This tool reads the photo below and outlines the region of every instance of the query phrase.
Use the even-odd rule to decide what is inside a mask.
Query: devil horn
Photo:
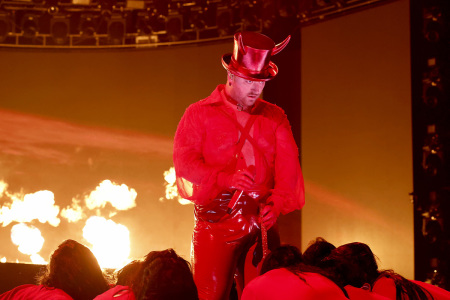
[[[272,51],[272,55],[275,55],[281,51],[286,47],[289,42],[291,38],[290,34],[285,40],[275,46]]]
[[[238,35],[239,50],[243,56],[244,55],[245,55],[247,51],[246,52],[245,46],[242,39],[242,35],[240,32]]]

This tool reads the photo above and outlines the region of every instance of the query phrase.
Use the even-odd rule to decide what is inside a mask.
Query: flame
[[[101,216],[92,216],[88,218],[83,229],[83,236],[93,247],[92,251],[103,268],[116,268],[124,265],[129,262],[130,246],[129,231],[127,227],[121,224],[117,224],[112,220],[108,220]],[[72,199],[72,204],[62,210],[61,216],[65,218],[70,222],[76,222],[87,217],[87,211],[97,209],[96,214],[102,213],[99,209],[104,208],[108,202],[117,210],[127,210],[136,206],[135,200],[138,192],[124,184],[119,185],[108,180],[104,180],[87,196],[84,199],[85,207],[80,205],[81,200]],[[116,215],[118,211],[109,212],[109,218]]]
[[[39,264],[44,265],[42,264],[47,264],[47,263],[44,258],[42,258],[39,254],[35,253],[37,254],[32,254],[30,257],[33,264]]]
[[[0,259],[0,263],[6,263],[7,260],[6,257],[4,257]]]
[[[54,195],[52,191],[44,190],[29,194],[13,193],[8,192],[8,184],[0,180],[0,197],[4,197],[8,199],[4,205],[0,209],[0,222],[4,228],[13,222],[19,222],[11,228],[11,242],[16,245],[21,253],[29,255],[32,263],[45,264],[45,261],[38,253],[42,248],[45,241],[39,229],[31,225],[25,224],[37,220],[42,223],[48,223],[56,228],[61,223],[58,217],[59,211],[59,206],[55,205]],[[6,261],[6,256],[2,260]]]
[[[19,194],[12,194],[7,191],[7,185],[3,184],[1,187],[2,193],[12,200],[12,203],[6,204],[0,208],[0,223],[2,223],[4,227],[13,222],[27,223],[37,219],[39,222],[44,223],[48,222],[52,226],[57,227],[61,220],[57,217],[59,213],[59,206],[55,205],[54,195],[53,192],[46,190],[40,191],[23,196]]]
[[[178,191],[176,184],[176,176],[175,169],[176,168],[172,167],[170,169],[164,172],[164,178],[167,183],[165,185],[166,194],[165,198],[171,200],[176,198],[178,202],[183,205],[192,204],[192,202],[179,196]],[[164,200],[160,197],[160,201]]]
[[[6,192],[8,185],[8,184],[2,180],[0,180],[0,198],[4,196],[2,195]]]
[[[65,208],[61,211],[61,216],[67,219],[69,223],[72,222],[77,222],[83,219],[85,215],[82,208],[79,204],[80,201],[76,199],[72,199],[72,205]]]
[[[129,188],[124,184],[119,185],[114,183],[109,180],[104,180],[89,195],[83,199],[87,206],[83,207],[79,204],[82,201],[75,198],[72,199],[72,204],[61,210],[61,216],[65,218],[70,222],[77,222],[85,218],[86,218],[86,209],[91,210],[99,208],[104,208],[108,202],[115,208],[118,210],[127,210],[136,206],[135,200],[137,196],[137,192],[133,188]],[[109,213],[110,218],[118,213],[114,211]]]
[[[86,206],[91,210],[97,208],[104,208],[108,202],[115,208],[119,210],[126,210],[132,208],[136,206],[135,200],[138,192],[131,188],[129,189],[125,184],[119,185],[114,183],[109,180],[104,180],[89,196],[85,198]]]
[[[18,246],[18,250],[22,253],[30,256],[33,263],[40,261],[45,263],[45,260],[37,254],[41,250],[44,243],[44,238],[43,238],[39,229],[33,226],[22,223],[20,223],[13,226],[11,230],[11,239],[14,244]]]
[[[108,220],[101,216],[91,216],[87,220],[83,230],[83,236],[93,247],[92,251],[103,268],[115,268],[120,267],[129,262],[130,246],[129,232],[128,228],[109,219]],[[135,200],[138,192],[124,184],[119,185],[108,180],[104,180],[87,196],[84,199],[85,206],[80,206],[81,200],[73,198],[71,206],[68,206],[61,211],[61,216],[65,218],[70,222],[76,222],[86,218],[89,210],[96,210],[96,214],[101,214],[101,208],[104,208],[108,202],[117,210],[127,210],[136,206]],[[110,211],[109,218],[116,215],[118,211]]]
[[[104,217],[94,216],[88,219],[84,228],[83,229],[83,237],[93,246],[92,251],[102,268],[117,268],[129,263],[130,246],[129,231],[125,225],[118,224],[111,220],[106,220]]]
[[[109,202],[117,211],[109,211],[109,217],[116,215],[118,211],[130,209],[136,206],[137,192],[124,184],[118,185],[108,180],[104,180],[83,201],[75,198],[71,199],[73,203],[60,211],[59,206],[55,205],[54,194],[49,190],[40,191],[30,194],[20,194],[8,193],[8,184],[0,180],[0,198],[6,197],[7,201],[0,209],[0,223],[4,227],[13,222],[20,222],[11,228],[11,241],[18,246],[19,251],[30,256],[31,261],[36,264],[46,264],[45,260],[37,253],[42,249],[44,240],[38,228],[28,224],[34,220],[38,220],[42,223],[47,222],[56,228],[60,223],[59,214],[69,222],[77,222],[87,218],[87,213],[91,210],[96,209],[96,214],[101,214],[101,210]],[[129,230],[123,225],[96,215],[88,219],[83,230],[83,235],[86,240],[93,245],[93,252],[102,267],[113,268],[124,265],[129,262],[130,247]],[[2,258],[6,263],[6,257]]]

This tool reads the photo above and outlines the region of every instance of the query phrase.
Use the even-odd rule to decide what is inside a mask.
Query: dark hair
[[[332,269],[336,280],[341,286],[350,285],[360,288],[366,283],[373,285],[374,281],[379,277],[378,267],[375,256],[367,245],[362,243],[351,243],[340,246],[332,251],[327,257],[322,260],[319,266],[325,269]]]
[[[318,267],[319,266],[308,265],[303,262],[303,258],[301,253],[297,247],[290,245],[282,245],[269,254],[263,262],[261,270],[261,274],[277,268],[284,268],[289,271],[295,275],[301,280],[306,283],[306,279],[303,276],[305,272],[317,273],[333,281],[343,292],[345,296],[348,296],[344,288],[336,282],[334,281],[334,277],[330,275],[327,271]]]
[[[133,281],[134,276],[137,274],[141,265],[141,261],[139,260],[133,260],[122,268],[116,272],[116,277],[117,278],[116,285],[130,286]]]
[[[343,245],[333,250],[329,256],[322,260],[321,267],[333,274],[334,278],[341,286],[350,285],[359,288],[368,283],[372,287],[377,279],[381,277],[386,277],[390,278],[394,281],[396,288],[396,300],[406,299],[415,300],[422,300],[433,299],[431,294],[418,285],[406,279],[402,276],[390,270],[379,271],[376,257],[367,244],[355,242]]]
[[[434,299],[434,297],[426,290],[419,285],[390,270],[382,270],[380,274],[379,278],[384,277],[392,279],[394,281],[396,289],[396,299],[399,300],[405,299],[416,300],[423,300]]]
[[[318,266],[324,258],[330,254],[332,250],[336,249],[336,247],[321,237],[317,237],[317,238],[309,243],[309,245],[302,255],[303,261],[305,264],[313,266]]]
[[[48,287],[52,287],[61,289],[69,295],[75,300],[89,300],[104,292],[109,288],[108,283],[93,253],[85,246],[73,240],[69,239],[61,243],[56,250],[52,253],[49,264],[37,278],[38,283]]]
[[[279,268],[295,266],[302,262],[302,256],[300,250],[296,246],[290,245],[281,245],[267,255],[262,264],[260,274],[263,274],[271,270]]]
[[[170,300],[175,299],[198,300],[198,295],[197,288],[194,282],[189,262],[177,255],[173,248],[161,251],[153,251],[147,254],[141,265],[140,269],[132,284],[132,288],[137,300],[151,299],[154,300]]]

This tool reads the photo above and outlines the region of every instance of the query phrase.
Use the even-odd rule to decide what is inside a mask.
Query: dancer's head
[[[396,273],[392,270],[378,270],[377,259],[367,244],[361,243],[348,243],[337,248],[326,258],[322,262],[326,269],[332,273],[335,278],[342,286],[349,285],[356,287],[368,286],[373,287],[377,279],[384,277],[391,279],[395,285],[396,289],[396,294],[395,296],[397,300],[407,299],[414,300],[424,300],[433,299],[430,293],[425,289],[413,282]]]
[[[300,250],[296,246],[290,245],[282,245],[276,249],[269,253],[269,254],[262,263],[261,272],[259,273],[263,274],[271,270],[279,268],[296,266],[302,262],[302,256]]]
[[[38,278],[38,282],[45,286],[58,288],[64,291],[75,300],[89,300],[104,292],[109,288],[108,283],[93,253],[85,246],[73,240],[68,239],[61,243],[51,256],[50,261],[44,273]]]
[[[132,285],[133,290],[138,300],[148,299],[157,300],[166,300],[177,299],[198,300],[198,294],[196,286],[194,282],[189,262],[177,255],[173,248],[161,251],[153,251],[147,254],[135,279]]]
[[[117,279],[116,284],[117,285],[129,286],[132,282],[134,278],[137,274],[141,265],[141,261],[139,260],[134,260],[129,263],[119,270],[117,272],[117,276],[116,274]]]
[[[324,259],[320,265],[326,269],[332,270],[337,279],[343,286],[350,285],[357,287],[361,287],[366,283],[373,284],[380,274],[378,270],[378,267],[375,256],[367,244],[355,242],[342,245],[335,249]]]
[[[332,244],[321,237],[317,237],[315,240],[311,241],[308,247],[303,253],[302,257],[303,259],[303,263],[309,265],[314,266],[318,266],[323,259],[329,255],[333,249],[337,248]]]

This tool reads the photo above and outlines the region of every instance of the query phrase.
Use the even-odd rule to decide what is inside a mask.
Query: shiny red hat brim
[[[278,68],[274,63],[270,61],[267,70],[263,73],[267,73],[265,74],[256,74],[246,73],[242,72],[234,67],[231,63],[231,61],[232,53],[228,53],[223,55],[221,60],[222,62],[223,67],[228,71],[235,75],[243,78],[248,80],[257,81],[268,81],[272,79],[276,76],[278,72]]]

